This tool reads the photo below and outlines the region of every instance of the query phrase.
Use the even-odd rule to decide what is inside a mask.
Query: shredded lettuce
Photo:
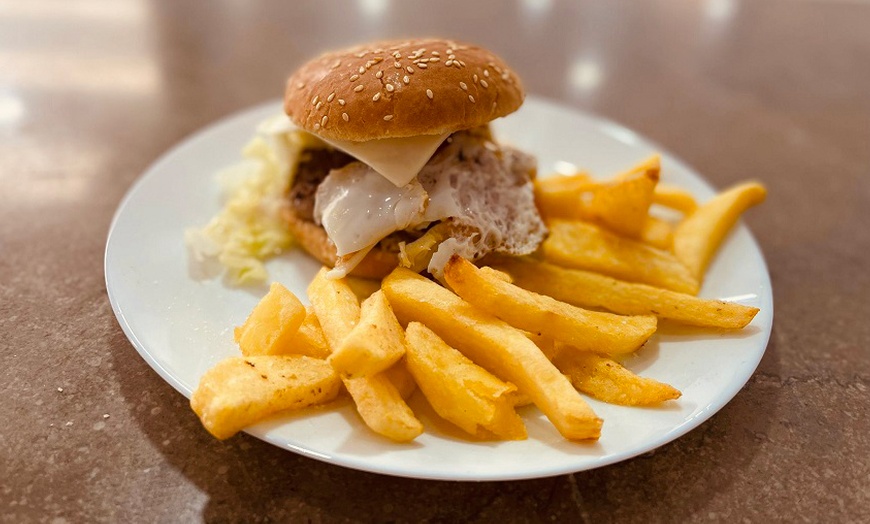
[[[279,115],[265,121],[258,126],[257,133],[243,149],[243,161],[218,173],[217,179],[222,191],[223,209],[202,228],[189,228],[184,234],[192,264],[199,266],[201,274],[216,273],[203,268],[216,266],[229,284],[239,286],[261,284],[267,282],[268,274],[263,261],[288,250],[294,243],[281,214],[300,153],[314,139],[310,135],[294,128],[285,115]]]

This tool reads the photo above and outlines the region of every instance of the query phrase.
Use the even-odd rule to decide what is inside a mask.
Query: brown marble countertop
[[[794,521],[870,522],[870,242],[870,3],[859,1],[583,1],[317,2],[33,1],[0,1],[0,409],[0,522],[339,521],[560,521],[569,522]],[[479,42],[497,51],[522,74],[529,92],[625,124],[683,159],[719,189],[746,178],[759,178],[770,188],[768,201],[745,216],[769,263],[775,302],[774,328],[766,355],[745,388],[719,413],[684,437],[638,458],[591,471],[527,481],[463,483],[403,479],[350,470],[305,458],[243,434],[221,443],[204,431],[184,399],[138,356],[113,315],[104,284],[103,252],[111,217],[125,193],[154,158],[197,129],[228,114],[279,96],[287,72],[321,49],[382,37],[433,34]]]

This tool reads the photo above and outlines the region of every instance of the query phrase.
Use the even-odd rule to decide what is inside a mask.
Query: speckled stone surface
[[[870,251],[870,3],[855,1],[652,1],[392,2],[386,0],[349,3],[294,2],[0,2],[0,400],[0,522],[302,521],[567,522],[870,522],[870,273],[866,259]],[[772,340],[757,372],[731,403],[695,431],[643,457],[591,471],[533,481],[458,483],[400,479],[348,470],[300,457],[244,435],[220,443],[206,434],[184,400],[141,360],[118,326],[106,296],[101,261],[112,213],[135,179],[157,156],[186,135],[217,118],[279,95],[285,74],[320,49],[363,40],[411,34],[444,34],[489,45],[516,67],[532,93],[608,117],[646,135],[693,166],[718,188],[754,176],[769,186],[769,201],[746,218],[764,251],[773,281],[776,310]]]

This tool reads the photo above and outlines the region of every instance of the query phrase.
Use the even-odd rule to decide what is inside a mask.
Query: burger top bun
[[[439,135],[482,125],[517,110],[524,100],[524,89],[517,75],[497,56],[484,48],[442,39],[419,39],[398,41],[384,41],[326,53],[304,65],[287,80],[284,109],[297,126],[326,139],[357,141],[425,135]]]

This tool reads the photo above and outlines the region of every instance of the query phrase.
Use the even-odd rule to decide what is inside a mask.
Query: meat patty
[[[314,221],[314,214],[315,194],[318,186],[326,177],[332,169],[340,168],[356,160],[353,157],[335,149],[327,148],[319,149],[306,149],[302,153],[293,182],[288,194],[292,210],[298,218],[309,221]]]

